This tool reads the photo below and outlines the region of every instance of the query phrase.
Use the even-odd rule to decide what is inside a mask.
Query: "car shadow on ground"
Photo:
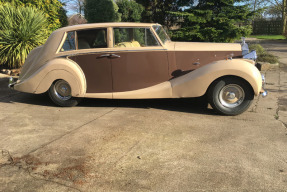
[[[190,113],[210,115],[216,115],[215,111],[210,108],[204,98],[200,97],[201,98],[195,98],[173,99],[145,99],[137,100],[127,99],[123,100],[117,99],[114,100],[110,99],[95,99],[85,98],[81,101],[77,107],[108,107],[131,108],[135,108],[150,109],[150,108],[181,112]],[[42,94],[38,95],[34,94],[23,93],[12,91],[8,96],[0,98],[0,102],[5,103],[22,103],[26,104],[44,106],[53,107],[57,107],[49,98],[48,94]]]
[[[150,109],[150,108],[166,110],[171,111],[183,112],[188,113],[193,113],[210,115],[214,115],[215,113],[212,109],[208,108],[208,103],[202,98],[183,98],[179,99],[152,99],[134,100],[128,99],[130,100],[122,100],[116,99],[116,100],[94,99],[84,99],[79,105],[79,106],[90,107],[109,107],[130,108],[137,108]]]

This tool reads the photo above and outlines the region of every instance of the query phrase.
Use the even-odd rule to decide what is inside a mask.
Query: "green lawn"
[[[282,35],[252,35],[248,37],[260,39],[275,40],[280,40],[285,39],[287,38]]]

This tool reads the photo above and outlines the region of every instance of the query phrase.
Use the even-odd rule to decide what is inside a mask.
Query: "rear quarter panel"
[[[86,89],[86,82],[84,74],[79,66],[74,62],[70,60],[62,58],[59,58],[51,60],[44,65],[32,75],[26,79],[17,83],[14,88],[19,91],[38,94],[46,92],[50,87],[54,81],[58,79],[62,79],[68,82],[72,89],[72,96],[81,97],[85,95]]]

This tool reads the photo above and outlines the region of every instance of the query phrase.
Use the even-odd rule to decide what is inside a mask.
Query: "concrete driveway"
[[[283,45],[284,52],[280,48],[274,51],[283,57],[280,67],[275,67],[265,72],[269,94],[268,98],[259,97],[255,99],[251,108],[240,116],[230,117],[217,115],[212,109],[203,109],[196,100],[183,99],[179,100],[108,100],[88,99],[75,108],[56,108],[46,95],[35,95],[15,92],[7,89],[7,77],[0,77],[0,150],[0,191],[156,191],[287,191],[287,137],[286,133],[287,115],[287,69],[284,63],[284,57],[287,53]]]

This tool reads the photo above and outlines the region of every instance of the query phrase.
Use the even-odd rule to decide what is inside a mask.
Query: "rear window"
[[[63,45],[60,51],[62,51],[61,52],[74,50],[79,49],[83,49],[102,48],[106,48],[108,47],[107,42],[107,29],[105,28],[96,28],[98,29],[93,29],[81,30],[77,31],[67,32],[67,35]]]
[[[71,32],[67,32],[67,36],[63,45],[60,51],[62,52],[67,51],[74,50],[76,49],[75,38],[75,32],[73,31]]]

